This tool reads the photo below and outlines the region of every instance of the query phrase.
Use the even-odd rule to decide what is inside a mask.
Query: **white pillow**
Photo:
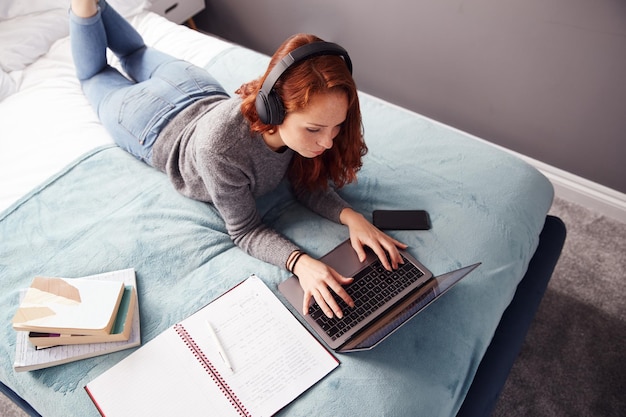
[[[13,16],[9,19],[0,20],[0,68],[7,72],[22,69],[47,52],[52,44],[59,39],[68,36],[69,31],[68,22],[68,10],[69,0],[1,0],[0,17]],[[124,16],[128,18],[140,12],[150,4],[149,0],[109,0],[108,3]]]
[[[67,10],[57,9],[39,13],[20,16],[0,22],[0,66],[4,71],[9,72],[22,69],[47,52],[52,44],[59,39],[68,36],[69,31]]]
[[[10,76],[10,75],[0,69],[0,102],[6,97],[14,93],[17,89],[16,85],[14,81]]]
[[[57,9],[61,9],[68,10],[70,2],[69,0],[0,0],[0,20],[5,20],[29,14],[42,12]],[[108,3],[114,7],[121,15],[128,18],[147,8],[151,4],[151,0],[108,0]]]
[[[126,18],[129,18],[150,7],[152,3],[152,0],[107,0],[107,3],[113,7],[118,13]]]
[[[33,13],[37,13],[55,9],[63,9],[67,10],[69,6],[69,0],[0,0],[0,20],[11,19],[20,16]]]

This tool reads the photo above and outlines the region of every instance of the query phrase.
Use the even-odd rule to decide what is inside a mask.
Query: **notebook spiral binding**
[[[252,417],[243,404],[232,390],[213,365],[198,346],[182,324],[179,323],[174,326],[176,332],[192,352],[201,365],[206,371],[232,405],[242,417]]]

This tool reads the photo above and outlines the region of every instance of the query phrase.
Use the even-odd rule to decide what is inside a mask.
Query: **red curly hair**
[[[356,86],[345,62],[341,57],[332,55],[323,55],[310,58],[298,63],[286,71],[275,84],[274,91],[281,97],[286,113],[304,109],[314,95],[337,91],[345,92],[348,99],[348,110],[346,119],[333,143],[333,147],[316,158],[306,158],[296,153],[292,159],[287,175],[294,189],[314,191],[327,189],[331,181],[337,189],[356,180],[356,174],[362,166],[362,157],[368,152],[364,141],[360,109]],[[287,39],[277,50],[273,56],[266,72],[262,77],[242,85],[236,92],[243,100],[241,111],[250,124],[252,133],[262,134],[276,128],[276,126],[265,124],[259,120],[255,104],[256,97],[265,79],[277,63],[290,52],[299,47],[310,43],[322,40],[314,35],[298,34]]]

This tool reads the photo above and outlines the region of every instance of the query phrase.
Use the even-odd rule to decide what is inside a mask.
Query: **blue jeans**
[[[152,156],[152,147],[160,131],[173,117],[186,107],[199,99],[217,94],[228,97],[222,86],[205,70],[152,48],[146,46],[141,36],[129,23],[104,1],[100,0],[98,13],[91,18],[81,18],[70,12],[71,47],[77,75],[85,95],[95,110],[102,123],[118,145],[141,160],[151,164]],[[107,63],[106,51],[108,47],[119,59],[125,76]]]

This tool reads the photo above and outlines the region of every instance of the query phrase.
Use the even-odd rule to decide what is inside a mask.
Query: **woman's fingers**
[[[311,301],[312,295],[310,292],[306,291],[305,290],[304,294],[302,310],[303,311],[303,315],[307,315],[309,310],[309,306]]]
[[[346,278],[338,274],[336,274],[335,280],[332,281],[329,286],[332,291],[336,294],[350,307],[354,307],[354,302],[350,295],[345,291],[344,285],[350,284],[353,280],[353,278]],[[329,290],[330,297],[335,298],[331,295]]]
[[[398,248],[406,249],[407,245],[388,236],[384,235],[387,238],[378,240],[373,240],[368,242],[354,241],[352,243],[353,248],[362,263],[365,259],[365,253],[364,246],[367,246],[371,249],[381,262],[384,268],[391,271],[397,269],[399,265],[403,263],[403,260],[398,250]]]
[[[337,274],[338,275],[338,279],[330,279],[329,282],[321,284],[311,291],[309,292],[305,292],[303,303],[303,313],[308,314],[309,307],[312,297],[327,317],[331,318],[336,315],[339,319],[343,318],[343,313],[334,295],[335,294],[341,298],[349,307],[354,307],[354,301],[342,286],[351,283],[354,279],[343,277]]]
[[[325,313],[327,317],[332,318],[334,313],[339,319],[343,318],[343,313],[340,308],[335,299],[328,288],[329,287],[323,287],[318,291],[319,297],[315,297],[317,302]]]

